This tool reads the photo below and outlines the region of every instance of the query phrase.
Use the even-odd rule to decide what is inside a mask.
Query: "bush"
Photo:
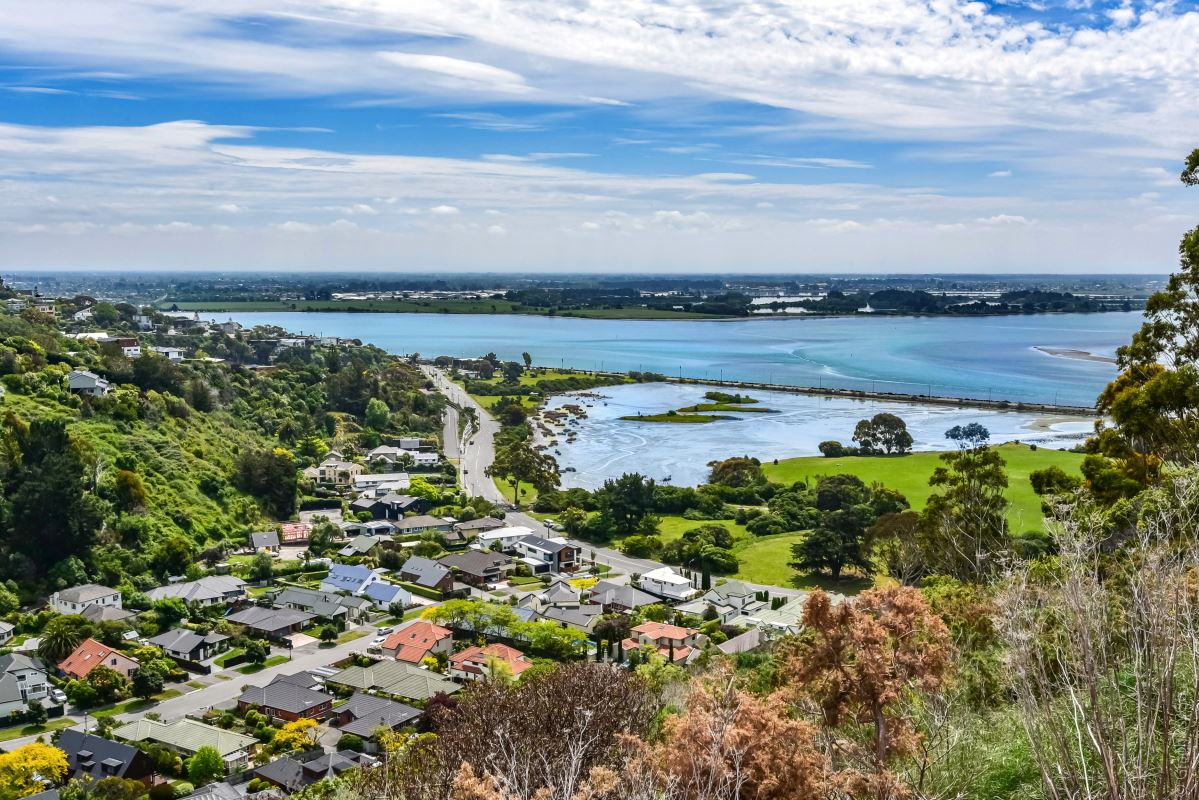
[[[829,440],[820,443],[817,447],[824,457],[833,458],[842,457],[849,455],[849,451],[844,445],[837,441]]]
[[[337,745],[337,750],[347,750],[355,752],[362,752],[364,748],[365,744],[362,738],[356,735],[347,733],[342,735],[339,739]]]
[[[176,797],[184,797],[194,792],[195,788],[193,784],[182,780],[181,782],[177,783],[174,788]]]

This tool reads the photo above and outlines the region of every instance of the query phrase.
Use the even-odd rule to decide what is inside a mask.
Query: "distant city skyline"
[[[1199,6],[1194,2],[803,0],[765,4],[631,0],[467,2],[463,0],[213,0],[184,4],[162,0],[63,0],[50,4],[13,0],[0,8],[0,270],[29,269],[737,273],[1164,273],[1176,267],[1178,238],[1199,220],[1198,205],[1176,179],[1199,119]]]

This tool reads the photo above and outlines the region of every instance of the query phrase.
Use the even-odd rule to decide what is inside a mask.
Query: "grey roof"
[[[211,575],[197,580],[164,585],[149,590],[146,594],[151,601],[172,597],[179,597],[187,602],[202,602],[221,599],[231,595],[244,594],[245,581],[236,577],[224,575]]]
[[[313,614],[294,609],[277,609],[252,606],[226,617],[227,621],[264,631],[276,631],[309,621],[314,618]]]
[[[85,608],[80,614],[91,622],[113,621],[122,622],[137,616],[136,612],[113,606],[103,605],[92,603]]]
[[[328,678],[326,682],[342,685],[361,690],[376,689],[385,693],[414,700],[426,700],[439,692],[449,694],[459,690],[460,686],[442,676],[403,662],[391,661],[381,661],[370,667],[351,666]]]
[[[10,654],[0,655],[0,673],[6,673],[21,670],[35,670],[48,673],[48,667],[38,658],[29,656],[19,653],[8,653]]]
[[[66,602],[82,604],[95,602],[103,598],[119,593],[117,590],[97,584],[86,584],[62,590],[57,593],[58,598]]]
[[[164,632],[148,640],[149,643],[165,650],[170,650],[190,652],[205,644],[216,644],[229,638],[228,636],[214,632],[203,634],[184,628],[179,628]]]
[[[279,785],[289,791],[296,791],[302,788],[307,783],[303,771],[303,765],[293,759],[284,757],[267,763],[255,769],[254,774]]]
[[[93,734],[87,734],[70,728],[62,729],[57,746],[67,754],[71,774],[86,774],[97,778],[114,777],[123,777],[136,758],[145,758],[137,748],[130,745],[116,742]],[[117,767],[114,771],[106,772],[102,769],[102,764]]]
[[[112,735],[120,739],[137,742],[144,741],[158,742],[188,753],[195,753],[203,747],[212,747],[224,758],[250,749],[258,742],[255,738],[211,725],[189,718],[181,718],[169,723],[143,718],[118,727],[112,731]]]
[[[356,593],[362,589],[362,585],[374,575],[375,571],[365,566],[333,563],[327,576],[321,581],[322,585],[329,585],[348,592]]]
[[[437,527],[448,528],[452,525],[444,519],[425,514],[426,515],[418,515],[398,520],[394,523],[397,530],[408,530],[416,528],[420,528]],[[384,497],[384,502],[388,499]]]
[[[339,714],[348,713],[354,719],[339,729],[343,734],[349,733],[368,739],[378,727],[396,728],[421,716],[421,711],[410,706],[381,697],[356,692],[346,703],[337,709]]]
[[[424,557],[412,556],[401,566],[400,571],[402,575],[414,575],[415,577],[412,582],[424,587],[434,587],[446,577],[450,572],[449,568],[445,565]]]
[[[293,605],[312,612],[318,616],[330,618],[348,613],[349,608],[359,607],[363,605],[358,598],[348,597],[331,592],[326,592],[300,587],[288,587],[277,594],[273,601],[276,606]]]
[[[381,543],[394,541],[393,537],[386,535],[361,535],[352,539],[343,546],[339,553],[344,556],[361,555],[365,555]]]
[[[596,618],[602,614],[602,606],[596,605],[583,605],[576,608],[566,608],[551,606],[540,612],[540,618],[582,628],[588,628]]]
[[[315,707],[332,700],[331,696],[311,688],[284,680],[277,680],[262,687],[247,687],[238,699],[238,703],[244,703],[258,707],[263,707],[285,711],[296,714],[301,714]]]
[[[513,562],[510,556],[492,551],[470,550],[465,552],[444,556],[437,560],[439,564],[456,568],[468,574],[482,576],[490,569],[504,566]]]
[[[411,594],[400,586],[383,582],[377,582],[368,586],[364,592],[364,596],[377,604],[390,604],[398,601],[408,605],[411,601]]]
[[[564,549],[569,548],[569,544],[562,542],[557,542],[534,534],[532,535],[526,535],[517,541],[548,552],[557,553]]]
[[[643,591],[634,586],[625,584],[619,584],[609,581],[598,581],[590,591],[590,598],[593,602],[605,605],[613,604],[628,608],[635,608],[661,602],[658,598]]]
[[[477,519],[466,521],[456,523],[454,527],[459,530],[463,531],[480,530],[489,530],[504,527],[505,523],[501,520],[490,516],[486,516]]]
[[[179,800],[242,800],[242,795],[229,783],[223,781],[205,786],[182,798]]]
[[[0,620],[0,635],[8,634],[15,630],[15,626],[11,623]]]
[[[280,547],[278,531],[271,531],[253,532],[250,534],[251,544],[255,549],[267,547]]]
[[[542,593],[546,601],[552,604],[557,603],[564,603],[578,602],[581,597],[581,591],[563,580],[555,581],[546,589]]]

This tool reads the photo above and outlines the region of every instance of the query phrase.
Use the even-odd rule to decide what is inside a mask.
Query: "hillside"
[[[763,470],[769,480],[786,484],[839,473],[852,473],[868,483],[879,482],[904,494],[914,509],[920,510],[932,491],[927,482],[935,468],[941,464],[938,452],[922,452],[899,456],[825,458],[818,456],[782,460],[775,464],[766,463]],[[1006,463],[1009,483],[1006,495],[1009,502],[1008,519],[1012,531],[1016,533],[1036,529],[1042,517],[1040,499],[1032,490],[1029,480],[1029,473],[1055,465],[1072,474],[1078,474],[1083,458],[1081,454],[1041,448],[1034,450],[1025,444],[1007,443],[996,447]]]

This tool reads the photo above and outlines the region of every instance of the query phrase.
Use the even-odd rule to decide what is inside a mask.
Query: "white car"
[[[68,698],[66,694],[63,690],[55,688],[51,690],[50,695],[51,699],[57,704],[65,704]]]
[[[389,626],[390,627],[382,627],[377,629],[376,633],[380,637],[390,634],[394,632],[394,628]]]

